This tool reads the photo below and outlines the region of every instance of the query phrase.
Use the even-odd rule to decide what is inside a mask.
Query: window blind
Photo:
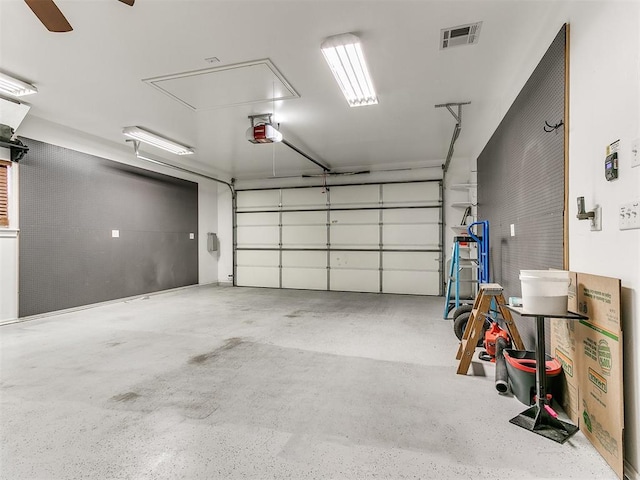
[[[10,162],[0,160],[0,227],[9,227],[9,190],[8,185]]]

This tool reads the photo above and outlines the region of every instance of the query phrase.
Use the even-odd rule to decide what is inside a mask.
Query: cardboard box
[[[623,368],[620,294],[621,280],[585,274],[578,274],[578,311],[588,316],[588,320],[580,321],[576,328],[575,337],[577,341],[577,372],[580,415],[580,429],[602,455],[619,477],[623,479],[624,457],[623,435],[624,431]]]
[[[557,319],[551,319],[551,354],[561,362],[564,371],[562,392],[558,400],[572,422],[576,424],[622,480],[624,461],[623,437],[624,427],[621,312],[620,297],[621,283],[619,279],[570,272],[571,283],[569,291],[568,310],[588,316],[588,320],[580,321]]]

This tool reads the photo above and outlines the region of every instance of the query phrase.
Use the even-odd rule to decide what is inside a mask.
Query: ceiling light
[[[179,155],[184,155],[193,154],[194,150],[191,148],[169,140],[163,137],[147,131],[137,126],[130,127],[125,127],[122,132],[125,136],[156,147]]]
[[[14,96],[22,96],[37,93],[37,88],[30,84],[21,81],[0,72],[0,93],[8,94]]]
[[[363,54],[359,38],[355,34],[347,33],[328,37],[321,45],[322,52],[333,73],[338,84],[351,107],[377,104],[378,102]]]

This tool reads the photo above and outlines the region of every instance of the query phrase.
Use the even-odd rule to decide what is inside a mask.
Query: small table
[[[547,385],[546,378],[545,330],[544,318],[560,318],[572,320],[583,320],[589,317],[571,312],[551,315],[525,312],[521,307],[506,306],[508,309],[523,317],[534,317],[536,321],[536,387],[537,401],[534,405],[510,420],[514,424],[560,443],[565,441],[579,429],[576,425],[558,419],[549,413],[549,402],[546,396]]]

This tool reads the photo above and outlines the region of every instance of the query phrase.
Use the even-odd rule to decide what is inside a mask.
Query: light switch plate
[[[189,239],[195,239],[195,237],[194,233],[189,233]]]
[[[619,222],[619,230],[623,230],[640,229],[640,200],[636,200],[634,201],[620,205],[618,218]]]
[[[119,238],[120,234],[119,235],[119,230],[112,230],[111,233],[112,238]]]

